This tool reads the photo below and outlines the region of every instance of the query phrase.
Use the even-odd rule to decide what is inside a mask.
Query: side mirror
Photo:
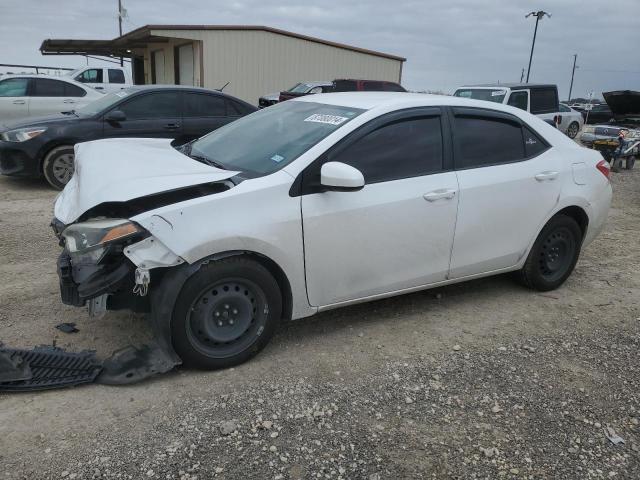
[[[113,122],[121,122],[127,119],[125,113],[120,110],[112,110],[111,112],[107,113],[104,117],[106,121]]]
[[[321,185],[328,191],[356,191],[362,189],[365,185],[364,175],[356,168],[340,162],[326,162],[321,168]]]

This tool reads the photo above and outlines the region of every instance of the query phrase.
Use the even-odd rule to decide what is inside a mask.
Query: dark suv
[[[406,92],[406,90],[398,83],[388,81],[372,80],[344,79],[337,79],[331,82],[312,82],[297,84],[300,85],[307,85],[311,88],[305,90],[293,88],[287,91],[280,92],[279,101],[283,101],[310,94],[319,93],[344,92],[355,91],[376,91],[399,92]]]

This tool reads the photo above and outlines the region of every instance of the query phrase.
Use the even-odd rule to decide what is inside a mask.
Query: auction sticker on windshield
[[[306,122],[311,122],[327,124],[335,125],[339,125],[347,120],[349,118],[335,115],[321,114],[314,114],[303,120]]]

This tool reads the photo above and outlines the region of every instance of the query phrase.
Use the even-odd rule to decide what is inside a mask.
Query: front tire
[[[570,124],[567,129],[567,136],[572,139],[574,139],[577,135],[579,131],[579,126],[578,122],[573,121],[575,122],[570,123]]]
[[[282,312],[282,298],[277,282],[267,269],[259,263],[245,257],[230,257],[203,265],[184,285],[176,301],[171,322],[173,346],[185,366],[203,369],[227,368],[247,361],[263,349],[276,331]]]
[[[74,159],[74,146],[60,146],[51,150],[45,157],[43,164],[43,173],[45,178],[50,185],[58,190],[62,190],[69,181],[73,175],[75,166]]]
[[[526,286],[537,291],[548,291],[558,288],[571,274],[577,262],[580,252],[583,237],[581,229],[574,219],[564,214],[558,214],[549,220],[538,236],[523,267],[519,272],[519,280]]]

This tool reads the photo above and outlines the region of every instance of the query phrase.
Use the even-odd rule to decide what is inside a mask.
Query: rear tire
[[[60,146],[51,150],[45,157],[43,164],[43,173],[45,178],[50,185],[61,191],[71,178],[74,172],[75,165],[74,162],[74,146]]]
[[[173,347],[186,366],[202,369],[227,368],[247,361],[263,349],[276,331],[282,312],[281,292],[275,279],[264,266],[248,258],[239,256],[224,259],[203,265],[183,286],[174,306],[171,326]]]
[[[532,289],[540,291],[548,291],[558,288],[571,274],[579,257],[583,235],[579,226],[573,218],[563,214],[558,214],[549,220],[538,236],[523,267],[518,273],[519,280],[526,286]]]

